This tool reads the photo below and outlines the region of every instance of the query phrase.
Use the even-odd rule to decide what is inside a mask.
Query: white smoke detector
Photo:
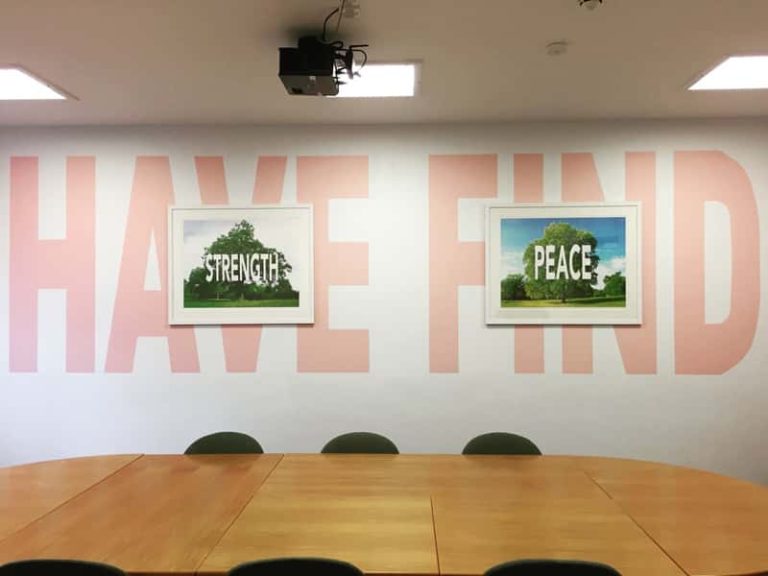
[[[562,55],[566,53],[568,48],[568,43],[565,41],[556,41],[549,43],[546,47],[546,51],[547,55],[552,56],[558,56]]]
[[[584,6],[586,9],[591,11],[595,9],[595,8],[603,3],[603,0],[579,0],[579,6]]]

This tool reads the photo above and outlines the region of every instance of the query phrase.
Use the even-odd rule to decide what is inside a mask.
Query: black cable
[[[362,48],[368,47],[368,44],[351,45],[345,49],[343,41],[339,40],[332,42],[327,42],[327,24],[334,15],[339,14],[336,30],[338,34],[338,29],[343,13],[346,0],[341,0],[340,6],[335,9],[328,14],[323,22],[322,35],[320,41],[327,46],[334,48],[334,67],[333,74],[336,85],[345,84],[339,78],[340,74],[346,71],[350,78],[359,74],[353,71],[353,65],[348,66],[345,57],[350,53],[361,53],[363,56],[363,61],[359,68],[364,67],[368,59],[368,55]],[[337,65],[337,60],[341,65]]]
[[[339,8],[338,7],[332,11],[325,19],[323,25],[322,40],[325,44],[326,40],[326,31],[328,22],[333,16],[335,14],[339,12]]]
[[[348,48],[354,53],[361,53],[363,56],[363,61],[360,65],[360,70],[366,65],[368,57],[367,52],[362,49],[370,46],[367,44],[357,44],[355,45],[350,45]]]
[[[339,16],[337,20],[335,32],[338,36],[338,33],[342,17],[344,16],[344,11],[346,3],[346,0],[341,0],[341,3],[339,11]]]
[[[361,63],[359,68],[361,69],[366,65],[368,57],[367,52],[363,50],[359,49],[353,49],[353,52],[358,52],[362,54],[363,56],[363,62]]]

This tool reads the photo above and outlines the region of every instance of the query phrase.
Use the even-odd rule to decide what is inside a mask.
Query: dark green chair
[[[398,448],[392,441],[381,435],[369,432],[353,432],[351,433],[343,434],[332,439],[322,448],[321,453],[326,454],[399,454]]]
[[[194,442],[186,449],[185,454],[190,455],[215,454],[262,454],[263,450],[259,443],[249,435],[237,432],[224,431],[207,435],[200,438]]]
[[[338,560],[322,558],[278,558],[273,559],[254,561],[241,564],[233,568],[228,572],[228,576],[363,576],[363,572],[354,565]]]
[[[87,561],[75,560],[40,559],[31,559],[8,563],[0,566],[0,576],[126,576],[123,571],[111,565]]]
[[[522,436],[515,434],[503,432],[494,432],[480,435],[474,438],[467,443],[462,452],[465,455],[541,455],[539,448],[530,440]]]
[[[531,559],[524,559],[507,562],[494,566],[485,572],[485,576],[621,576],[617,570],[608,565],[594,562],[575,560]]]

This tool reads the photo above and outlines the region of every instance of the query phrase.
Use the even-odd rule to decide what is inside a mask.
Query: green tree
[[[202,267],[197,267],[191,271],[188,280],[185,281],[185,294],[189,294],[199,299],[207,299],[218,298],[217,288],[213,283],[206,282],[207,271]]]
[[[604,279],[604,292],[606,296],[626,296],[626,279],[621,272],[617,272],[611,275],[606,275]]]
[[[527,246],[523,257],[526,277],[525,291],[530,299],[558,299],[564,303],[569,297],[588,296],[592,295],[592,286],[597,282],[597,269],[599,258],[596,252],[597,240],[591,232],[577,229],[565,222],[553,222],[546,227],[542,237],[533,241]],[[546,280],[543,265],[540,269],[536,279],[535,260],[535,246],[545,247],[549,245],[555,245],[555,260],[559,255],[562,248],[565,252],[566,258],[570,256],[571,247],[575,245],[589,245],[591,249],[590,258],[591,262],[590,273],[587,278],[581,278],[577,280],[560,276],[553,280]],[[582,254],[580,250],[574,257],[574,268],[580,271],[582,267]]]
[[[510,274],[501,281],[501,300],[522,300],[527,298],[525,290],[525,278],[523,274]]]

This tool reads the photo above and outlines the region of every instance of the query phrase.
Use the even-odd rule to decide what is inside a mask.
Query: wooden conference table
[[[625,576],[755,574],[768,570],[768,488],[702,471],[646,462],[603,458],[546,456],[532,457],[421,455],[265,455],[193,456],[124,455],[70,459],[0,469],[0,563],[29,557],[72,557],[112,563],[133,574],[223,574],[235,564],[254,559],[283,556],[325,556],[349,560],[369,574],[475,576],[498,562],[527,557],[577,558],[611,563]]]

